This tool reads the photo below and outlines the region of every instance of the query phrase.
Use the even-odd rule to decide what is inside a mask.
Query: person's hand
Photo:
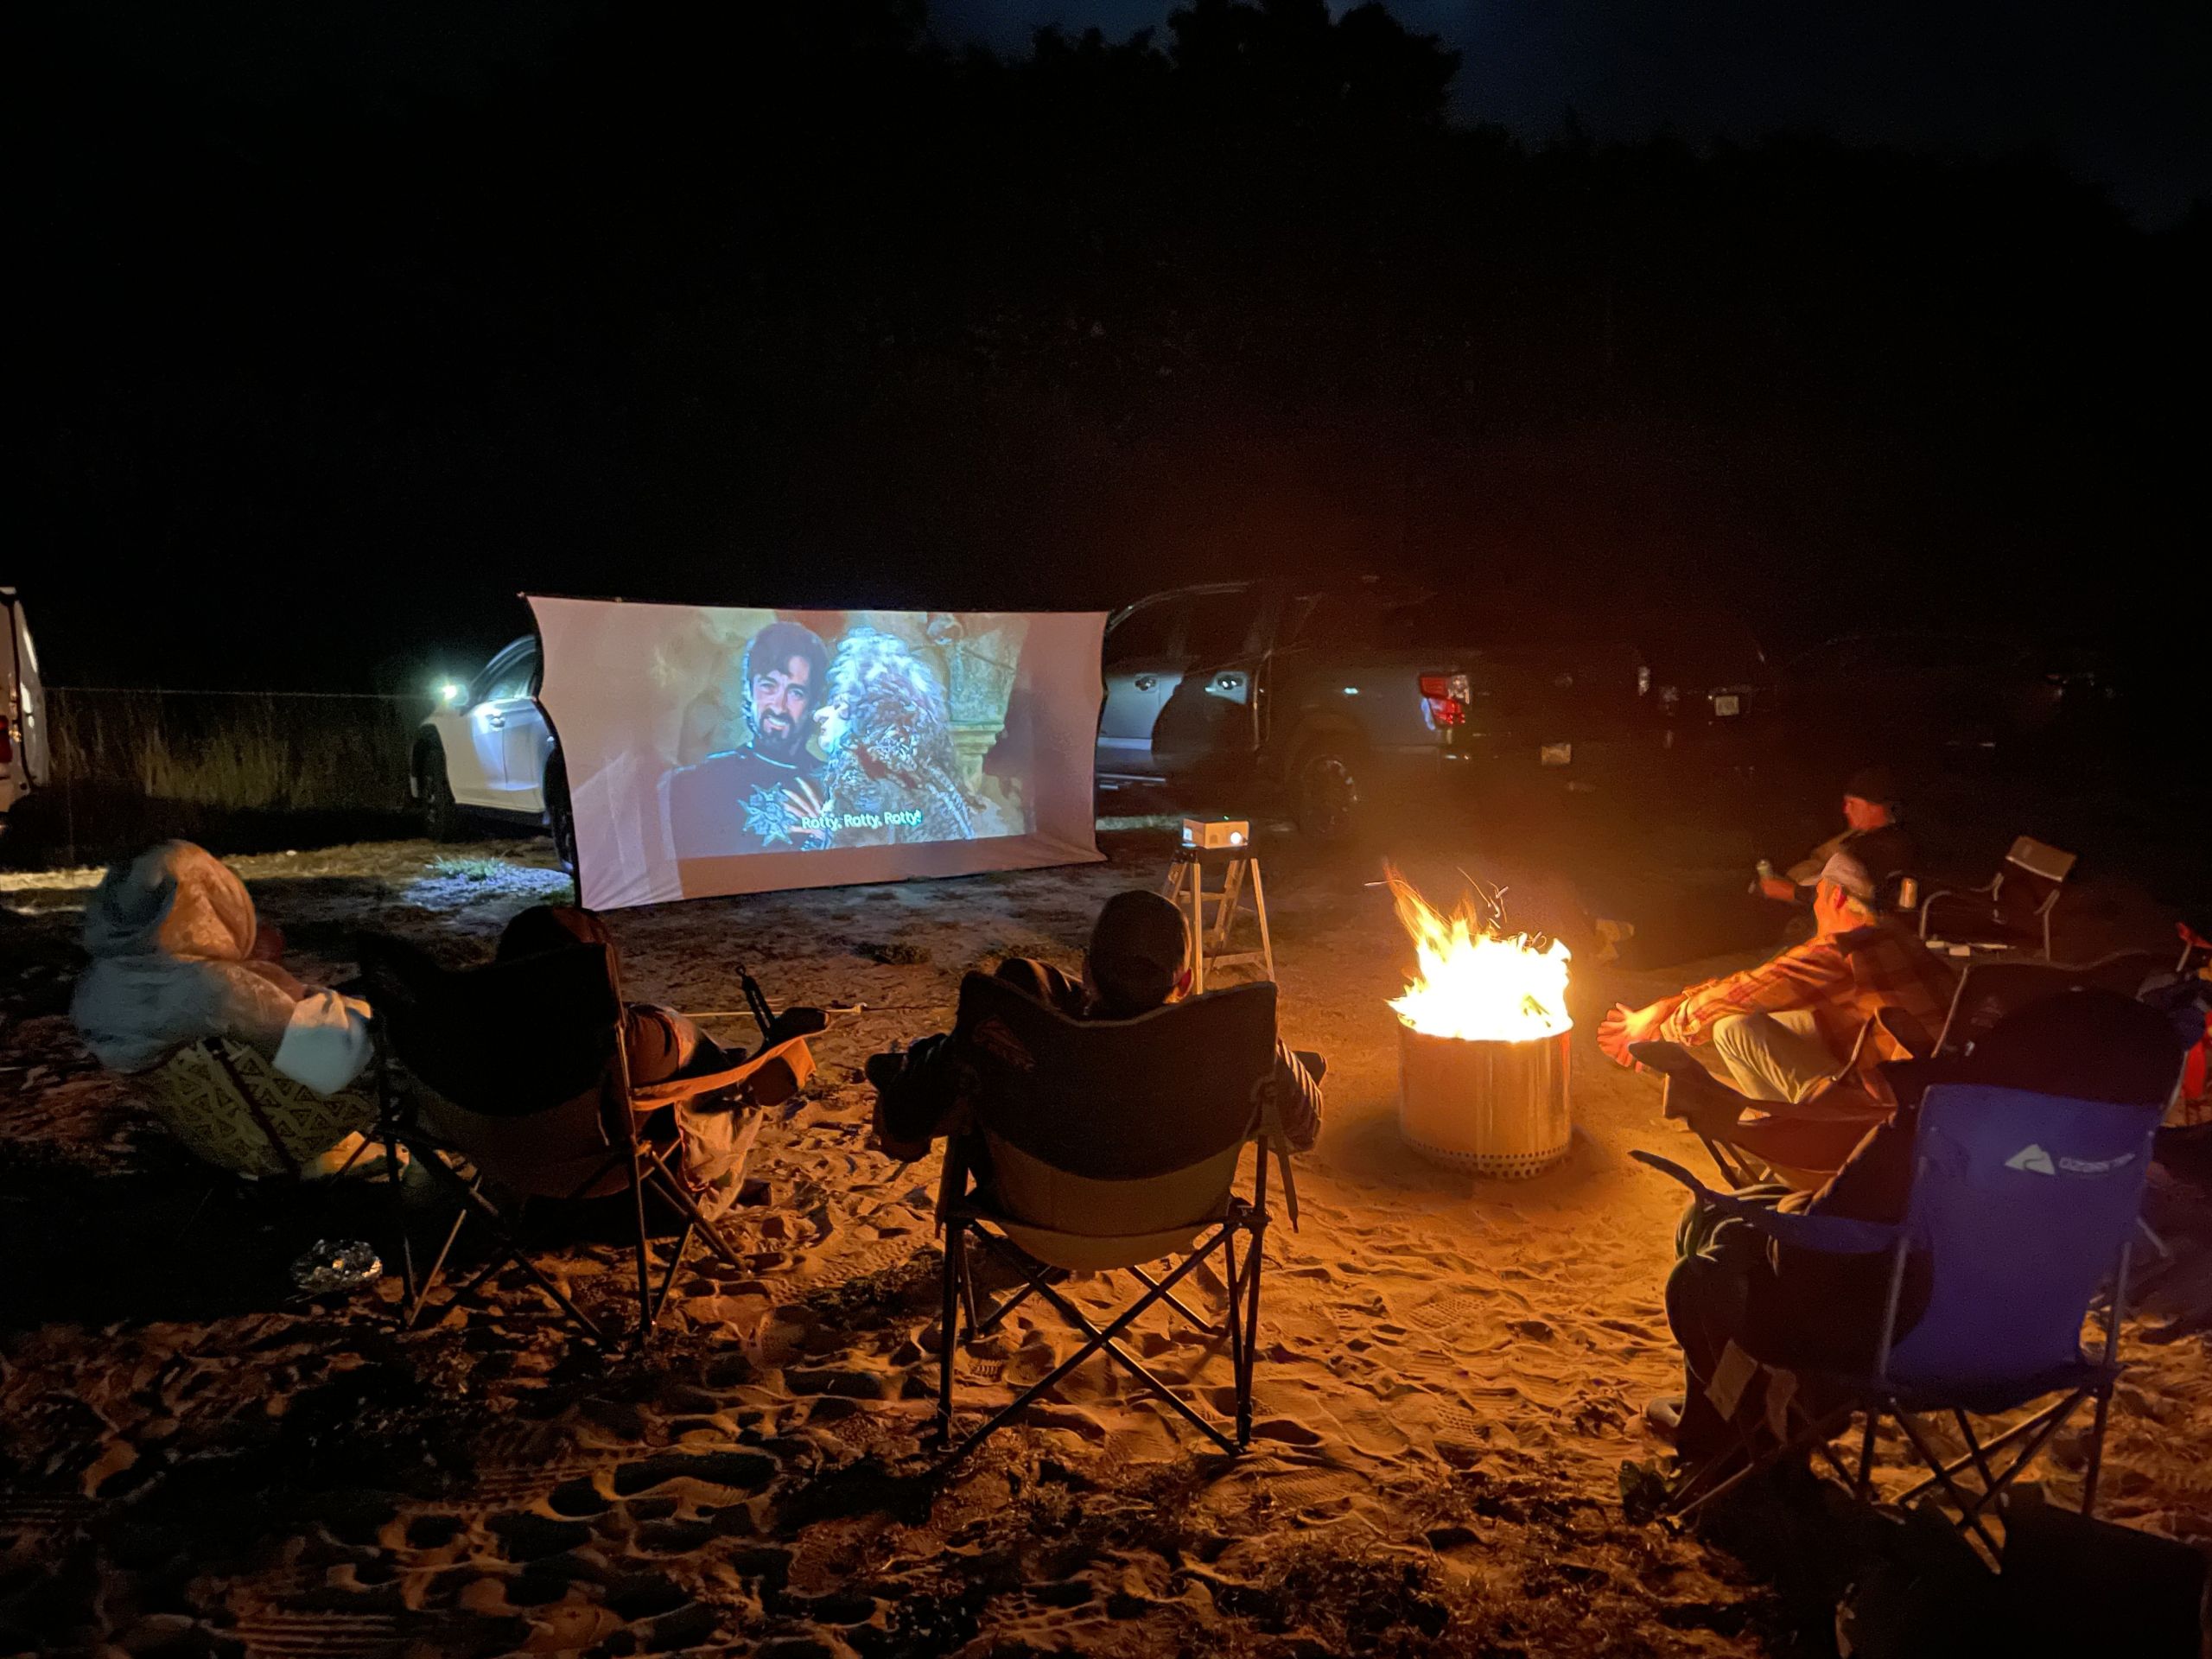
[[[828,813],[829,804],[810,783],[802,779],[785,786],[783,793],[785,807],[793,820],[792,831],[799,838],[822,841],[828,839],[829,830],[824,827],[818,827],[818,823]],[[817,827],[804,827],[811,823]]]
[[[1642,1009],[1632,1009],[1620,1003],[1601,1019],[1597,1039],[1601,1051],[1618,1065],[1631,1066],[1635,1064],[1627,1051],[1630,1044],[1649,1039],[1669,1011],[1670,1004],[1662,1001]]]
[[[1782,902],[1794,902],[1797,896],[1797,888],[1795,883],[1783,877],[1764,877],[1758,881],[1758,888],[1761,893],[1768,899]]]

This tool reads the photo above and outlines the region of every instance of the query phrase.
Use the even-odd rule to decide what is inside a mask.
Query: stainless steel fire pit
[[[1473,1040],[1424,1034],[1400,1020],[1399,1030],[1401,1086],[1399,1119],[1402,1136],[1417,1153],[1443,1164],[1491,1177],[1523,1178],[1539,1173],[1565,1155],[1571,1143],[1569,1033],[1522,1040]]]

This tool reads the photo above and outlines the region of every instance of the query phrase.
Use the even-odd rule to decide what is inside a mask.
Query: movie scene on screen
[[[700,610],[689,636],[671,639],[654,671],[668,704],[681,709],[675,762],[663,779],[670,847],[678,859],[958,841],[1021,834],[1033,827],[1025,794],[1027,764],[1007,721],[1028,619],[1019,615],[886,612],[812,613]]]

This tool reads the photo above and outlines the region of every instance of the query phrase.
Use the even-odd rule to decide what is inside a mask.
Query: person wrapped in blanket
[[[1684,1393],[1650,1402],[1646,1423],[1689,1460],[1709,1456],[1732,1444],[1738,1427],[1756,1430],[1764,1408],[1758,1389],[1745,1389],[1732,1422],[1713,1402],[1712,1388],[1730,1345],[1808,1369],[1859,1374],[1872,1370],[1889,1293],[1889,1255],[1841,1255],[1784,1248],[1738,1217],[1720,1217],[1694,1198],[1677,1228],[1677,1261],[1665,1288],[1668,1320],[1684,1357]],[[2131,1107],[2164,1098],[2177,1071],[2183,1042],[2171,1014],[2110,991],[2087,989],[2045,998],[2003,1020],[1961,1058],[1894,1061],[1885,1070],[1900,1105],[1894,1118],[1871,1129],[1833,1178],[1809,1195],[1777,1185],[1746,1188],[1738,1196],[1770,1200],[1783,1211],[1889,1224],[1903,1222],[1910,1186],[1918,1103],[1927,1088],[1940,1084],[1983,1084]],[[1908,1255],[1894,1336],[1902,1340],[1925,1313],[1930,1289],[1929,1263],[1917,1251]]]
[[[162,842],[108,868],[86,906],[81,939],[91,961],[72,994],[71,1014],[82,1039],[103,1065],[120,1073],[151,1077],[179,1064],[182,1051],[210,1040],[235,1043],[267,1059],[278,1076],[336,1103],[325,1111],[278,1103],[283,1121],[274,1129],[309,1173],[375,1117],[374,1098],[355,1084],[372,1057],[366,1002],[302,981],[283,964],[283,935],[262,925],[243,881],[218,858],[196,844],[180,840]],[[224,1125],[208,1125],[194,1149],[223,1162]],[[241,1145],[258,1145],[270,1130],[235,1125]]]
[[[640,1088],[688,1074],[710,1072],[737,1066],[747,1057],[741,1052],[725,1050],[687,1016],[660,1005],[626,1001],[623,1033],[631,1084]],[[673,1109],[683,1146],[681,1166],[686,1187],[707,1219],[717,1219],[735,1203],[743,1173],[739,1120],[728,1097],[706,1096],[677,1104]],[[502,932],[495,959],[508,962],[585,944],[606,946],[620,984],[620,953],[602,918],[593,912],[573,906],[536,906],[516,915]]]
[[[1076,1020],[1129,1020],[1163,1006],[1188,992],[1188,939],[1184,915],[1157,893],[1132,889],[1109,898],[1095,921],[1080,980],[1035,958],[1011,957],[1000,964],[995,976]],[[957,1129],[963,1105],[959,1097],[960,1065],[952,1033],[921,1038],[905,1052],[880,1053],[867,1062],[866,1075],[877,1090],[874,1143],[886,1154],[902,1161],[923,1156],[931,1141]],[[1311,1149],[1319,1135],[1325,1062],[1316,1052],[1292,1050],[1278,1040],[1271,1119],[1262,1128],[1294,1151]]]
[[[130,1074],[150,1070],[182,1046],[212,1038],[234,1039],[270,1056],[279,1071],[323,1095],[334,1094],[360,1075],[370,1058],[366,1004],[306,982],[282,965],[282,931],[261,925],[245,886],[224,862],[193,842],[170,840],[108,868],[86,906],[81,940],[92,961],[73,993],[72,1016],[86,1045],[105,1066]]]

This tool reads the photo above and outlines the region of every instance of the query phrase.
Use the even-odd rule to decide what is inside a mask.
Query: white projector
[[[1182,821],[1181,845],[1188,849],[1215,850],[1243,849],[1248,845],[1250,838],[1249,821],[1186,818]]]

